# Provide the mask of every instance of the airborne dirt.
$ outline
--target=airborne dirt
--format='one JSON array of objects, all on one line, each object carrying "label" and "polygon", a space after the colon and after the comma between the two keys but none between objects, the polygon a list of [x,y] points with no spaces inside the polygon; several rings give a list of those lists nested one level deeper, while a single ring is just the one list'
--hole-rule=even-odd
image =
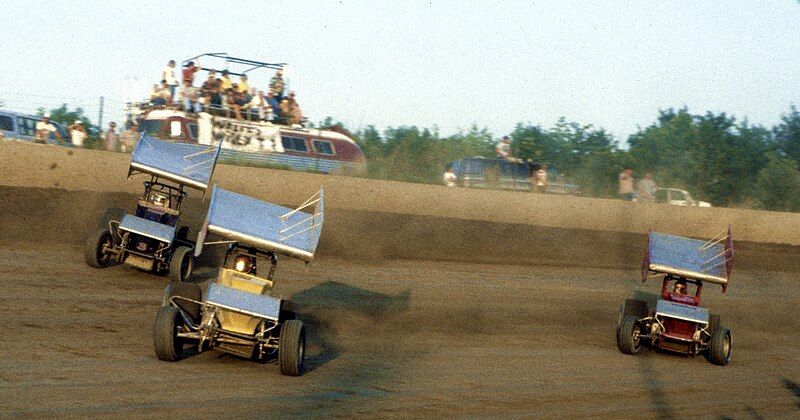
[{"label": "airborne dirt", "polygon": [[[714,286],[706,287],[704,301],[733,332],[734,352],[730,366],[716,367],[700,356],[691,358],[646,351],[635,357],[620,354],[613,343],[618,304],[632,295],[653,297],[660,287],[656,282],[642,285],[638,279],[638,260],[644,246],[643,236],[553,229],[329,209],[318,258],[309,266],[283,258],[278,266],[276,292],[295,300],[309,329],[308,372],[300,378],[281,377],[275,364],[260,364],[211,351],[175,363],[159,362],[153,353],[151,330],[167,279],[124,267],[93,270],[83,262],[82,236],[106,206],[130,207],[133,198],[127,194],[1,187],[0,192],[0,313],[4,332],[0,347],[0,415],[69,416],[272,416],[276,415],[457,416],[503,416],[706,417],[800,416],[800,367],[798,363],[800,320],[794,315],[800,302],[797,279],[798,249],[740,244],[736,271],[727,295]],[[186,210],[195,224],[203,215],[202,202],[189,200]],[[195,277],[204,283],[215,274],[207,260]]]}]

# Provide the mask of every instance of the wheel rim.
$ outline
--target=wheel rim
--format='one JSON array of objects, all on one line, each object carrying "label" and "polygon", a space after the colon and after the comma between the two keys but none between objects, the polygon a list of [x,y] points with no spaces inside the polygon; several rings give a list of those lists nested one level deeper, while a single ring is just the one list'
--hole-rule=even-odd
[{"label": "wheel rim", "polygon": [[305,342],[305,338],[303,334],[300,338],[298,353],[299,357],[298,358],[298,366],[301,367],[303,366],[304,362]]},{"label": "wheel rim", "polygon": [[631,333],[632,340],[634,348],[635,348],[639,347],[641,330],[640,330],[639,326],[634,326]]},{"label": "wheel rim", "polygon": [[110,259],[110,255],[103,251],[104,247],[112,248],[112,244],[113,245],[110,234],[104,235],[104,240],[100,241],[97,251],[98,259],[102,265],[106,265]]},{"label": "wheel rim", "polygon": [[193,260],[190,254],[189,256],[188,254],[184,256],[184,260],[182,266],[183,267],[181,275],[182,280],[188,280],[190,276],[193,266]]},{"label": "wheel rim", "polygon": [[725,358],[727,359],[730,357],[731,349],[731,338],[729,332],[725,337],[723,344],[723,353]]}]

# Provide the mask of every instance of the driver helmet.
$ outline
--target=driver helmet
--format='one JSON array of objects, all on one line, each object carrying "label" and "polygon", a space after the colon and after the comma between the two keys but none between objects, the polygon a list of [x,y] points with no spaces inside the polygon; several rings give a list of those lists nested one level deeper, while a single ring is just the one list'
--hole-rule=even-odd
[{"label": "driver helmet", "polygon": [[687,285],[685,281],[680,280],[675,283],[674,289],[674,293],[681,294],[686,294],[687,292]]},{"label": "driver helmet", "polygon": [[168,207],[169,198],[166,194],[159,192],[154,192],[152,195],[152,203],[158,206],[163,207]]}]

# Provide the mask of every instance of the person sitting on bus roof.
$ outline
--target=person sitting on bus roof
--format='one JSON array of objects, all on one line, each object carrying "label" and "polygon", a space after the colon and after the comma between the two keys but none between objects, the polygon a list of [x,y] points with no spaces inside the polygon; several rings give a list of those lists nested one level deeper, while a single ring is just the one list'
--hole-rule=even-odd
[{"label": "person sitting on bus roof", "polygon": [[151,101],[154,105],[159,106],[170,105],[172,102],[172,95],[168,83],[164,78],[161,82],[160,88],[158,85],[154,85],[154,89],[151,95]]},{"label": "person sitting on bus roof", "polygon": [[201,86],[200,93],[204,100],[204,104],[207,106],[220,107],[221,103],[220,88],[220,80],[215,77],[215,71],[209,71],[208,78]]},{"label": "person sitting on bus roof", "polygon": [[289,104],[289,125],[293,125],[298,124],[302,121],[302,112],[295,98],[295,92],[291,91],[288,98]]},{"label": "person sitting on bus roof", "polygon": [[270,91],[272,92],[279,102],[283,97],[285,86],[284,81],[282,77],[282,70],[278,69],[273,77],[271,78],[269,86]]},{"label": "person sitting on bus roof", "polygon": [[222,94],[227,94],[229,90],[233,88],[233,83],[230,79],[228,70],[224,70],[220,79],[219,78],[220,84],[220,90]]},{"label": "person sitting on bus roof", "polygon": [[277,117],[275,119],[277,123],[287,125],[285,124],[289,124],[291,107],[290,106],[288,99],[284,99],[280,101]]},{"label": "person sitting on bus roof", "polygon": [[266,103],[266,98],[263,91],[258,91],[254,88],[252,88],[251,91],[250,99],[246,106],[248,110],[248,119],[252,119],[255,115],[260,120],[264,120],[266,113],[265,109],[268,105]]},{"label": "person sitting on bus roof", "polygon": [[243,74],[243,75],[240,76],[240,79],[238,83],[238,91],[246,95],[246,96],[249,95],[249,91],[250,89],[248,84],[248,80],[247,76]]},{"label": "person sitting on bus roof", "polygon": [[[269,107],[267,117],[269,121],[274,121],[278,116],[280,112],[280,104],[272,91],[267,92],[266,102]],[[271,112],[271,115],[268,113]]]},{"label": "person sitting on bus roof", "polygon": [[199,93],[197,88],[193,87],[189,80],[185,80],[182,88],[180,92],[180,97],[185,111],[190,112],[201,112],[202,110],[200,105],[198,101],[199,99]]},{"label": "person sitting on bus roof", "polygon": [[227,96],[228,100],[228,104],[233,111],[234,115],[237,120],[242,120],[241,110],[248,102],[245,95],[238,88],[238,84],[233,84]]}]

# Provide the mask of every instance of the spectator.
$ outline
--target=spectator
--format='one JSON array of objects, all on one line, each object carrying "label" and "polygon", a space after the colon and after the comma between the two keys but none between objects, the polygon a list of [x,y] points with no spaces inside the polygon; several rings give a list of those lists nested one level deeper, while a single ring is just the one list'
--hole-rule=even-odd
[{"label": "spectator", "polygon": [[633,185],[633,173],[631,168],[625,167],[619,175],[619,185],[618,192],[622,200],[632,201],[633,197],[634,190]]},{"label": "spectator", "polygon": [[443,178],[444,184],[448,187],[453,187],[457,186],[457,183],[458,179],[456,175],[452,166],[448,166],[443,176]]},{"label": "spectator", "polygon": [[76,120],[73,124],[68,127],[72,144],[77,147],[83,147],[84,142],[88,136],[86,129],[83,125],[81,120]]},{"label": "spectator", "polygon": [[267,92],[266,103],[270,109],[267,111],[271,111],[272,115],[271,116],[267,116],[270,121],[276,120],[280,115],[280,103],[275,97],[274,93],[271,91]]},{"label": "spectator", "polygon": [[175,92],[178,85],[178,81],[176,77],[174,69],[176,64],[174,60],[170,60],[168,64],[162,72],[162,80],[165,80],[169,90],[170,94],[170,104],[175,97]]},{"label": "spectator", "polygon": [[239,89],[237,84],[233,84],[233,85],[228,94],[228,104],[234,113],[234,117],[238,120],[242,120],[241,110],[248,102],[245,95]]},{"label": "spectator", "polygon": [[190,85],[193,85],[194,80],[196,72],[202,70],[198,61],[196,65],[194,61],[189,61],[186,65],[182,72],[182,81],[184,84],[188,81]]},{"label": "spectator", "polygon": [[[159,105],[159,103],[159,102],[163,102],[161,96],[160,84],[154,84],[152,87],[150,95],[150,103],[153,105]],[[160,104],[161,105],[163,105],[163,103]]]},{"label": "spectator", "polygon": [[512,155],[511,152],[510,138],[508,136],[504,136],[501,141],[501,142],[497,144],[496,148],[496,152],[498,156],[508,161],[513,161],[515,160]]},{"label": "spectator", "polygon": [[643,178],[637,185],[637,192],[638,196],[636,200],[644,202],[653,202],[655,198],[655,195],[657,188],[656,184],[650,172],[646,172]]},{"label": "spectator", "polygon": [[224,70],[220,79],[219,78],[220,86],[220,90],[222,94],[227,94],[230,89],[232,89],[233,85],[232,81],[230,79],[228,70]]},{"label": "spectator", "polygon": [[545,193],[547,190],[547,186],[548,182],[547,177],[547,165],[543,163],[535,173],[536,187],[536,191],[540,193]]},{"label": "spectator", "polygon": [[116,128],[116,124],[113,120],[112,122],[110,122],[107,130],[103,137],[103,141],[104,149],[108,151],[116,151],[119,140],[119,136],[115,133]]},{"label": "spectator", "polygon": [[151,102],[156,106],[163,106],[172,104],[172,95],[168,84],[165,78],[161,83],[160,88],[154,85],[154,90],[151,94]]},{"label": "spectator", "polygon": [[199,99],[199,93],[197,88],[193,87],[190,81],[186,80],[185,79],[184,84],[180,94],[182,103],[185,111],[190,112],[201,112],[202,110],[200,105],[198,101]]},{"label": "spectator", "polygon": [[217,107],[221,106],[220,84],[220,80],[215,77],[215,72],[209,70],[208,78],[201,87],[200,92],[204,100],[204,104],[207,106],[212,106]]},{"label": "spectator", "polygon": [[244,74],[240,76],[240,80],[238,84],[238,91],[242,93],[246,96],[248,96],[250,88],[249,88],[247,75],[246,77]]},{"label": "spectator", "polygon": [[277,120],[281,124],[288,124],[290,119],[291,110],[290,109],[290,105],[288,99],[284,99],[280,101],[279,108],[279,116]]},{"label": "spectator", "polygon": [[259,120],[266,120],[266,98],[263,91],[257,91],[254,87],[251,91],[250,100],[247,105],[248,113],[248,119],[252,119],[250,117],[251,114],[257,115]]},{"label": "spectator", "polygon": [[138,125],[136,121],[132,121],[126,130],[122,132],[119,138],[120,147],[121,151],[127,153],[133,149],[140,136],[138,129]]},{"label": "spectator", "polygon": [[302,117],[302,112],[295,98],[295,93],[293,90],[289,95],[288,102],[289,100],[289,125],[293,125],[298,124],[302,121],[303,115]]},{"label": "spectator", "polygon": [[270,80],[269,89],[274,95],[279,102],[283,97],[285,86],[282,75],[282,70],[278,69],[275,74]]},{"label": "spectator", "polygon": [[50,122],[50,113],[45,113],[43,117],[42,121],[37,122],[36,127],[35,125],[36,131],[37,143],[47,144],[50,138],[54,134],[57,139],[61,140],[62,138],[60,134],[57,130],[55,126]]}]

